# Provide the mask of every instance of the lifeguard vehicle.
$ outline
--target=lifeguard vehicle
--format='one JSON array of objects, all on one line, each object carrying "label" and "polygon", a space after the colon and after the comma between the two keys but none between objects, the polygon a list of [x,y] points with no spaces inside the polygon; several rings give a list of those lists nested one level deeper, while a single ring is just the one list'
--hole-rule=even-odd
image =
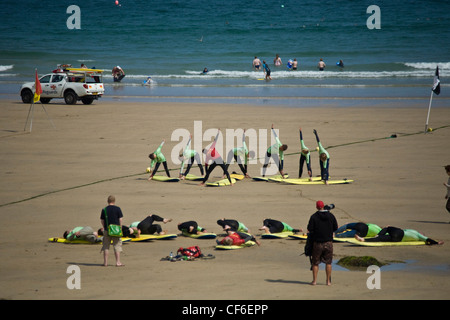
[{"label": "lifeguard vehicle", "polygon": [[[102,76],[104,70],[96,69],[80,68],[64,67],[58,66],[58,68],[51,73],[43,76],[39,79],[43,91],[40,97],[40,101],[45,104],[49,103],[51,99],[63,98],[66,104],[72,105],[77,103],[80,99],[83,104],[89,105],[95,100],[101,97],[105,91]],[[35,82],[29,82],[22,85],[20,92],[21,99],[25,103],[31,103],[35,92]]]}]

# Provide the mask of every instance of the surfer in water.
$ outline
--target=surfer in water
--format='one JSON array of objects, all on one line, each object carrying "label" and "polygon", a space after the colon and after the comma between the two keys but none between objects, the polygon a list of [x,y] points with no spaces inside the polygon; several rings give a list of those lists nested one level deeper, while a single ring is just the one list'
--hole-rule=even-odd
[{"label": "surfer in water", "polygon": [[272,80],[271,75],[270,76],[271,72],[271,71],[268,65],[264,59],[263,62],[263,70],[265,74],[265,80]]},{"label": "surfer in water", "polygon": [[323,71],[325,69],[326,65],[322,58],[320,58],[320,60],[318,64],[319,71]]},{"label": "surfer in water", "polygon": [[279,55],[280,54],[276,54],[276,57],[274,59],[274,65],[277,66],[277,67],[282,65],[282,61]]},{"label": "surfer in water", "polygon": [[114,80],[114,82],[119,82],[125,77],[125,73],[121,67],[119,66],[117,66],[112,69],[112,73]]}]

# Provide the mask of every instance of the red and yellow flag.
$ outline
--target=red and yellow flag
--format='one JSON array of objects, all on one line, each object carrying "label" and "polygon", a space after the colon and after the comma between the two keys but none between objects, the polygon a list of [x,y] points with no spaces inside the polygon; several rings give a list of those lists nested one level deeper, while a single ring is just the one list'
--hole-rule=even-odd
[{"label": "red and yellow flag", "polygon": [[36,68],[35,77],[35,92],[33,102],[35,103],[39,101],[40,99],[40,95],[42,94],[42,90],[40,82],[38,76],[37,70]]}]

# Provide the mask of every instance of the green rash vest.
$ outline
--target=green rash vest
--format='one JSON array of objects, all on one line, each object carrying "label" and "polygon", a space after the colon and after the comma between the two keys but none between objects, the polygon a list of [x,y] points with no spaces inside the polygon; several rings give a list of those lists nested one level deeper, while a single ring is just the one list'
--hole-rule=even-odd
[{"label": "green rash vest", "polygon": [[67,236],[67,240],[71,240],[69,241],[76,239],[76,237],[75,233],[80,231],[85,227],[75,227]]},{"label": "green rash vest", "polygon": [[245,139],[245,135],[244,133],[242,142],[243,146],[241,147],[235,148],[234,147],[233,152],[235,156],[243,157],[244,159],[244,164],[247,165],[248,161],[248,157],[249,151],[246,145]]},{"label": "green rash vest", "polygon": [[236,231],[241,232],[248,232],[248,228],[242,223],[238,221],[239,225],[238,230]]},{"label": "green rash vest", "polygon": [[278,149],[284,144],[282,144],[277,135],[274,129],[272,129],[272,131],[275,137],[276,143],[269,147],[267,150],[268,153],[272,154],[272,148],[275,148],[276,152],[274,153],[278,153],[280,161],[283,160],[284,160],[284,151]]},{"label": "green rash vest", "polygon": [[282,232],[292,232],[293,230],[293,228],[286,223],[282,222],[282,223],[284,226],[284,228]]},{"label": "green rash vest", "polygon": [[421,234],[417,231],[412,229],[404,229],[404,235],[402,239],[402,242],[413,241],[425,241],[429,238]]},{"label": "green rash vest", "polygon": [[190,144],[191,140],[190,138],[183,152],[183,158],[180,169],[180,175],[183,171],[186,160],[190,159],[196,155],[198,153],[194,150],[190,149]]},{"label": "green rash vest", "polygon": [[383,229],[378,226],[378,225],[368,223],[366,224],[368,227],[368,231],[366,237],[374,237]]},{"label": "green rash vest", "polygon": [[[309,150],[304,143],[303,139],[300,139],[301,145],[301,154],[305,156],[306,160],[306,163],[309,164],[310,164],[310,152]],[[308,152],[307,153],[303,153],[303,150],[308,150]]]},{"label": "green rash vest", "polygon": [[325,153],[327,156],[327,161],[326,159],[323,163],[323,168],[326,168],[327,163],[329,158],[330,158],[329,154],[326,150],[322,145],[321,142],[318,142],[319,150],[319,155],[323,153]]},{"label": "green rash vest", "polygon": [[164,146],[164,141],[163,141],[154,153],[155,157],[156,158],[152,160],[150,166],[150,168],[153,168],[156,162],[161,163],[166,161],[166,159],[162,153],[161,151],[163,144]]}]

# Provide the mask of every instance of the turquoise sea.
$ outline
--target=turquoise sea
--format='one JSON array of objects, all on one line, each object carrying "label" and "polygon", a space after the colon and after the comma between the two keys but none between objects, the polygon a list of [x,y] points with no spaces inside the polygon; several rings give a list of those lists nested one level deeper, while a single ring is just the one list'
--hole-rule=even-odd
[{"label": "turquoise sea", "polygon": [[[18,92],[22,83],[33,80],[35,68],[41,76],[52,71],[57,64],[66,63],[79,66],[83,63],[90,67],[108,70],[119,64],[127,74],[120,84],[113,83],[110,72],[105,72],[106,93],[103,99],[136,99],[166,101],[211,101],[285,104],[298,106],[317,103],[317,99],[345,98],[345,105],[352,104],[353,98],[376,99],[391,97],[399,99],[428,100],[436,66],[440,67],[441,93],[434,106],[448,106],[449,88],[446,81],[450,73],[450,1],[429,0],[425,1],[365,1],[261,0],[257,1],[235,0],[220,1],[216,0],[119,0],[119,6],[114,0],[70,1],[2,0],[0,16],[0,98],[20,99]],[[272,81],[264,81],[262,73],[251,70],[254,56],[267,61],[272,71]],[[367,23],[374,13],[366,11],[371,4],[380,7],[380,29],[369,29]],[[287,68],[288,59],[299,60],[299,70],[293,72]],[[71,4],[79,7],[79,19],[72,20],[74,11],[66,11]],[[283,60],[282,66],[274,67],[273,60],[277,53]],[[324,71],[318,71],[317,64],[321,57],[327,65]],[[66,23],[78,21],[80,29],[70,29]],[[149,75],[153,81],[151,87],[142,85]],[[344,69],[335,65],[339,60],[344,60]],[[205,75],[201,74],[205,66],[210,71]]]}]

